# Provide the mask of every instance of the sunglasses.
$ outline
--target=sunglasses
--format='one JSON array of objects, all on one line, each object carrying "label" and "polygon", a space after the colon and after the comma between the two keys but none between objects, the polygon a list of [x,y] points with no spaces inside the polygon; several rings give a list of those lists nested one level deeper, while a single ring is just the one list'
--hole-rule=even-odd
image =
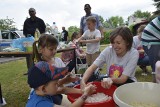
[{"label": "sunglasses", "polygon": [[89,10],[91,8],[84,8],[84,10]]}]

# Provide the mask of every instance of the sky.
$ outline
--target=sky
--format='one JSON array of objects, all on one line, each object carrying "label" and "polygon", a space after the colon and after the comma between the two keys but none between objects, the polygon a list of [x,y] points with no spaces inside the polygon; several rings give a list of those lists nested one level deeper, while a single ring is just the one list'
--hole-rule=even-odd
[{"label": "sky", "polygon": [[132,15],[136,10],[147,11],[152,12],[156,10],[154,5],[153,7],[153,0],[0,0],[0,8],[1,6],[0,13],[0,19],[5,19],[8,17],[9,19],[13,19],[15,21],[15,25],[18,29],[22,29],[23,28],[23,24],[27,16],[28,17],[29,17],[28,10],[31,6],[32,7],[36,9],[36,16],[44,20],[44,22],[49,24],[50,26],[54,21],[58,27],[59,31],[61,31],[61,27],[64,26],[67,28],[70,26],[75,26],[79,27],[79,25],[81,17],[85,15],[84,9],[84,5],[86,4],[90,4],[92,8],[92,13],[95,13],[102,16],[104,19],[108,19],[112,16],[122,16],[126,21],[128,16]]}]

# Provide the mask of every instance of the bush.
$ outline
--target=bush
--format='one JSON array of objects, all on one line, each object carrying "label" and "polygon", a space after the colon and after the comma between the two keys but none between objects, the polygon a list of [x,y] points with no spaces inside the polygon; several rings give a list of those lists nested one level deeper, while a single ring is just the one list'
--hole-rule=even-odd
[{"label": "bush", "polygon": [[133,24],[129,26],[129,28],[133,35],[134,32],[134,29],[133,28],[134,24]]},{"label": "bush", "polygon": [[110,38],[110,33],[113,31],[111,30],[104,32],[104,37],[102,41],[101,39],[101,44],[109,44],[110,43],[109,36]]}]

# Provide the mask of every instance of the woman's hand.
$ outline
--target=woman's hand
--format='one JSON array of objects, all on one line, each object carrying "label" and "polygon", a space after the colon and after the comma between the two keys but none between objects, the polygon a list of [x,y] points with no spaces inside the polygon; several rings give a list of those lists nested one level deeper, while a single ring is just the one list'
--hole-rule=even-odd
[{"label": "woman's hand", "polygon": [[103,78],[102,83],[101,81],[101,85],[104,89],[105,88],[109,89],[113,83],[112,79],[110,78]]}]

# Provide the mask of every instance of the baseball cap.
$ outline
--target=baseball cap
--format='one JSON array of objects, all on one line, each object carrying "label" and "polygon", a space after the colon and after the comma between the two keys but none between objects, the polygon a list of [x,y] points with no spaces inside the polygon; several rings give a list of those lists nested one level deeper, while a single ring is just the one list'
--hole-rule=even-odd
[{"label": "baseball cap", "polygon": [[89,8],[90,8],[92,7],[88,4],[85,4],[84,7],[84,9]]},{"label": "baseball cap", "polygon": [[31,68],[29,69],[28,74],[28,83],[32,89],[33,87],[34,89],[40,87],[38,86],[44,85],[49,82],[51,81],[60,79],[64,77],[68,72],[68,67],[58,68],[44,61],[40,61]]},{"label": "baseball cap", "polygon": [[37,11],[33,8],[31,8],[30,7],[29,12],[34,11],[32,12],[36,12]]}]

